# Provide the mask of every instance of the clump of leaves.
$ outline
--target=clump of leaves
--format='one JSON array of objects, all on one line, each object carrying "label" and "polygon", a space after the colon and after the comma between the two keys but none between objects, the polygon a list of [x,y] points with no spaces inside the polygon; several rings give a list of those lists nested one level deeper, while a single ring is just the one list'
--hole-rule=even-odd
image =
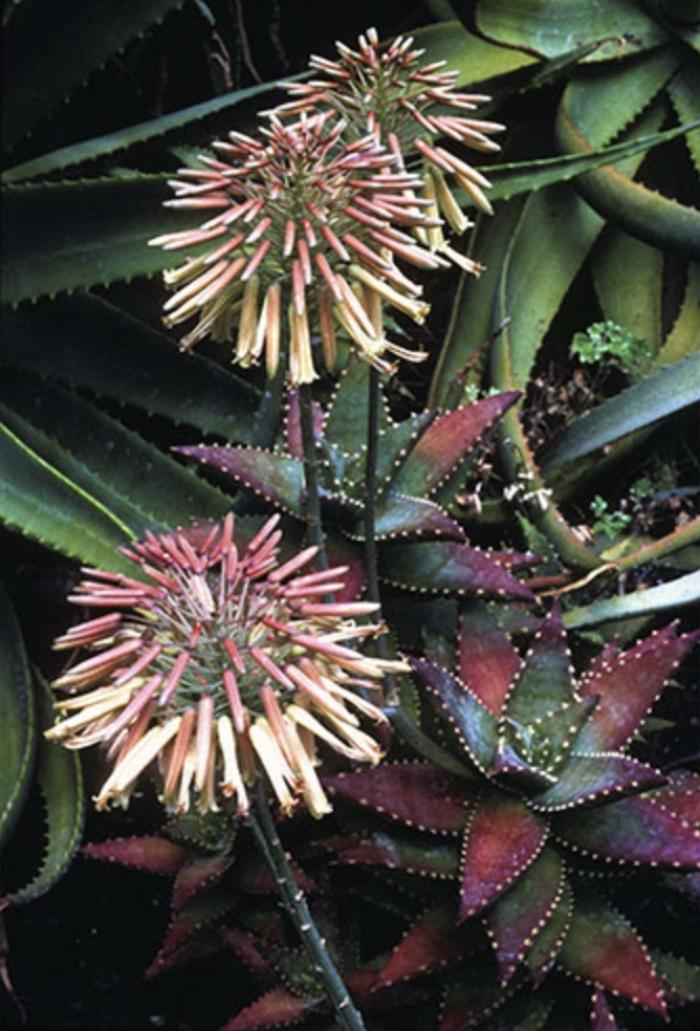
[{"label": "clump of leaves", "polygon": [[651,357],[651,351],[644,340],[640,339],[627,329],[610,320],[591,324],[584,332],[578,332],[574,335],[571,346],[571,350],[583,364],[603,364],[612,365],[631,375],[638,373]]},{"label": "clump of leaves", "polygon": [[591,502],[589,507],[595,519],[591,529],[595,535],[603,535],[612,540],[632,522],[632,515],[619,509],[611,511],[608,503],[601,495],[596,495]]}]

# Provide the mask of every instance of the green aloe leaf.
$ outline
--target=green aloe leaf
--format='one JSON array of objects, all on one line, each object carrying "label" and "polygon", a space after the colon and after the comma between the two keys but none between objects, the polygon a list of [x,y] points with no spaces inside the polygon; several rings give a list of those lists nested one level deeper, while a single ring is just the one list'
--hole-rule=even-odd
[{"label": "green aloe leaf", "polygon": [[[2,900],[3,904],[17,905],[33,901],[49,891],[67,869],[80,844],[84,814],[84,797],[80,762],[76,753],[56,744],[47,742],[42,735],[39,740],[36,774],[36,781],[44,801],[46,813],[46,844],[38,870],[25,885]],[[47,728],[53,721],[51,690],[39,674],[34,673],[35,693],[42,728]]]},{"label": "green aloe leaf", "polygon": [[250,438],[251,426],[258,400],[258,393],[241,379],[198,355],[181,355],[172,340],[105,301],[86,293],[5,313],[3,347],[0,359],[5,365],[25,369],[124,403],[125,399],[152,415],[162,415],[177,423],[187,423],[206,433],[216,433],[228,440],[246,442]]},{"label": "green aloe leaf", "polygon": [[50,547],[88,564],[119,572],[133,573],[131,565],[116,549],[128,541],[131,535],[123,523],[91,494],[72,481],[8,428],[0,426],[0,457],[3,470],[3,479],[0,485],[0,518],[10,526]]},{"label": "green aloe leaf", "polygon": [[90,481],[86,486],[115,513],[121,513],[132,530],[140,535],[145,531],[187,524],[197,517],[217,517],[226,515],[232,500],[116,420],[62,388],[48,383],[39,384],[34,377],[13,373],[6,376],[6,390],[13,409],[53,440],[75,466],[88,473]]},{"label": "green aloe leaf", "polygon": [[186,216],[161,207],[168,194],[164,175],[138,175],[127,177],[100,178],[92,180],[16,186],[6,189],[3,218],[3,228],[8,256],[4,284],[4,302],[10,304],[98,284],[103,285],[143,275],[153,275],[174,264],[173,256],[160,248],[147,246],[148,240],[161,233],[197,224],[202,218]]},{"label": "green aloe leaf", "polygon": [[458,85],[462,87],[498,78],[528,66],[537,66],[537,59],[530,55],[516,52],[494,44],[467,31],[459,21],[451,20],[421,28],[414,35],[415,42],[426,51],[424,59],[426,63],[438,60],[447,61],[446,67],[459,71]]},{"label": "green aloe leaf", "polygon": [[[668,92],[680,122],[690,121],[700,116],[700,72],[696,61],[688,61],[671,81],[668,86]],[[700,133],[696,133],[687,138],[688,149],[696,171],[700,172]]]},{"label": "green aloe leaf", "polygon": [[692,572],[662,585],[637,591],[620,597],[604,598],[585,606],[570,609],[564,616],[564,622],[568,629],[577,629],[630,618],[672,610],[696,603],[700,600],[700,572]]},{"label": "green aloe leaf", "polygon": [[678,360],[700,348],[700,262],[690,262],[688,269],[686,287],[681,307],[673,326],[656,357],[655,365],[661,366]]},{"label": "green aloe leaf", "polygon": [[34,1],[18,10],[8,29],[6,77],[6,147],[11,148],[20,139],[31,132],[36,123],[51,112],[112,56],[155,23],[160,21],[174,9],[183,6],[184,0],[132,0],[127,5],[119,0],[101,0],[100,4],[85,0],[64,0],[59,4]]},{"label": "green aloe leaf", "polygon": [[0,845],[4,844],[18,816],[30,785],[36,742],[35,710],[31,677],[21,633],[10,600],[0,585],[0,726],[2,726],[3,760],[0,766]]},{"label": "green aloe leaf", "polygon": [[600,5],[581,4],[578,0],[479,0],[476,14],[477,26],[484,36],[498,43],[548,57],[559,55],[570,49],[572,38],[579,43],[606,38],[610,41],[590,56],[592,61],[616,59],[657,46],[668,39],[667,32],[632,0],[612,0]]},{"label": "green aloe leaf", "polygon": [[605,231],[596,250],[592,270],[596,293],[605,319],[614,322],[645,342],[650,355],[656,354],[662,342],[662,303],[663,255],[660,251],[610,226]]},{"label": "green aloe leaf", "polygon": [[684,409],[700,400],[700,350],[655,373],[604,402],[571,424],[560,442],[543,460],[542,468],[546,471],[576,460],[628,434]]}]

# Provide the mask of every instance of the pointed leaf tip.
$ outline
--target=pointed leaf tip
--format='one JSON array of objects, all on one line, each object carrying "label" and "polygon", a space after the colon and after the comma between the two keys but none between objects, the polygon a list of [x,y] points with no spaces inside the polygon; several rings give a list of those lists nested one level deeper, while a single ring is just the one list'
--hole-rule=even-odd
[{"label": "pointed leaf tip", "polygon": [[82,854],[88,857],[122,865],[165,876],[175,876],[192,855],[190,850],[158,836],[145,836],[143,837],[128,837],[113,839],[97,843],[88,843],[82,847]]},{"label": "pointed leaf tip", "polygon": [[221,1027],[219,1031],[257,1031],[288,1026],[299,1022],[312,1011],[318,1008],[323,1001],[322,997],[299,997],[282,988],[275,988],[265,994],[228,1021]]}]

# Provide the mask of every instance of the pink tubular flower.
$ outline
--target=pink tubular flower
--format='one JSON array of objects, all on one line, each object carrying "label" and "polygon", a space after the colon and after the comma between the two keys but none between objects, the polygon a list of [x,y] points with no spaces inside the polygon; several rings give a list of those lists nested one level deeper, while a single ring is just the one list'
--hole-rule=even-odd
[{"label": "pink tubular flower", "polygon": [[345,141],[346,121],[327,112],[285,126],[274,116],[256,139],[233,131],[227,141],[213,143],[218,157],[200,156],[201,169],[181,169],[171,184],[177,196],[166,203],[169,207],[207,211],[209,217],[200,228],[165,234],[149,242],[169,250],[198,248],[198,254],[164,275],[167,284],[176,290],[165,305],[165,324],[174,327],[195,317],[195,326],[181,341],[186,350],[208,335],[219,341],[231,341],[237,324],[234,360],[245,367],[265,359],[268,376],[275,373],[282,353],[286,357],[292,384],[309,383],[318,376],[312,350],[312,333],[319,333],[326,368],[334,368],[336,327],[346,331],[360,356],[384,372],[393,372],[392,355],[417,361],[427,355],[400,348],[385,337],[381,321],[371,317],[378,297],[422,323],[429,307],[420,297],[422,290],[398,268],[396,258],[420,268],[435,268],[445,263],[415,238],[413,231],[438,228],[439,220],[425,213],[433,202],[413,195],[423,180],[400,167],[398,158],[368,134]]},{"label": "pink tubular flower", "polygon": [[[381,46],[375,29],[359,37],[357,51],[337,42],[338,60],[313,56],[309,66],[324,78],[285,84],[292,100],[271,112],[275,117],[296,116],[323,109],[336,111],[348,122],[350,135],[371,134],[395,155],[399,169],[415,159],[422,165],[424,183],[423,200],[430,202],[426,212],[435,220],[439,211],[455,233],[462,234],[471,224],[459,206],[444,176],[452,177],[477,207],[490,215],[492,207],[484,191],[491,185],[488,179],[452,150],[454,144],[487,153],[501,149],[490,137],[506,128],[502,124],[472,117],[479,104],[492,99],[486,95],[462,93],[455,89],[459,72],[444,70],[444,60],[420,66],[421,49],[412,49],[414,39],[399,37]],[[478,274],[481,267],[449,246],[439,225],[413,228],[414,236],[467,271]],[[451,142],[450,148],[435,143],[442,138]]]},{"label": "pink tubular flower", "polygon": [[314,817],[331,811],[317,774],[317,738],[350,759],[375,763],[382,757],[378,743],[360,727],[359,713],[378,722],[386,720],[380,709],[352,690],[359,683],[370,690],[388,669],[404,670],[404,664],[371,658],[347,643],[383,632],[381,625],[357,626],[353,618],[375,612],[378,606],[368,602],[322,602],[318,589],[343,580],[344,566],[321,572],[304,572],[317,550],[309,548],[280,565],[278,516],[273,516],[240,552],[235,543],[233,514],[211,529],[152,535],[122,551],[139,566],[144,581],[91,568],[69,600],[79,605],[116,610],[74,626],[54,643],[56,649],[88,648],[89,655],[67,669],[52,685],[68,694],[54,705],[60,715],[45,736],[75,750],[103,743],[114,766],[95,800],[99,809],[114,802],[126,806],[140,774],[157,759],[165,807],[176,812],[188,811],[194,796],[201,811],[218,810],[220,800],[235,797],[239,814],[248,812],[248,789],[263,769],[285,814],[301,796]]}]

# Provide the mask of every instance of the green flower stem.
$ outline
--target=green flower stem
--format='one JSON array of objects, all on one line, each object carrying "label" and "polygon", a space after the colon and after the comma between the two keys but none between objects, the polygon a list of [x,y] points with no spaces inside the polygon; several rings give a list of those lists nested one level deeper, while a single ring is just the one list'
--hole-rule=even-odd
[{"label": "green flower stem", "polygon": [[700,541],[700,517],[696,517],[669,534],[646,545],[616,560],[615,564],[619,570],[626,570],[633,569],[652,561],[656,561],[682,548],[696,544]]},{"label": "green flower stem", "polygon": [[327,949],[324,941],[314,921],[303,893],[297,884],[288,859],[270,813],[262,781],[255,796],[254,809],[247,817],[259,846],[275,878],[283,902],[316,971],[323,978],[329,998],[333,1005],[339,1025],[346,1031],[365,1031],[364,1020],[351,999],[348,991]]},{"label": "green flower stem", "polygon": [[299,386],[300,417],[306,492],[306,518],[309,542],[319,548],[316,558],[316,565],[319,570],[328,570],[328,562],[323,531],[320,500],[318,466],[314,426],[311,388],[307,383]]}]

